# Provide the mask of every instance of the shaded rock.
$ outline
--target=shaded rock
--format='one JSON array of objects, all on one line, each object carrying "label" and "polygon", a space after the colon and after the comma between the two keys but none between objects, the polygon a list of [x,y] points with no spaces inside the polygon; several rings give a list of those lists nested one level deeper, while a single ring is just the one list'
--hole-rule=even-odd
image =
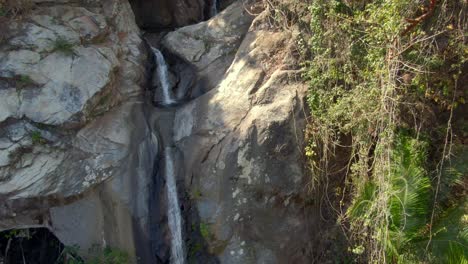
[{"label": "shaded rock", "polygon": [[205,0],[129,0],[136,15],[136,19],[137,23],[141,28],[156,29],[172,28],[189,25],[203,20],[204,16]]}]

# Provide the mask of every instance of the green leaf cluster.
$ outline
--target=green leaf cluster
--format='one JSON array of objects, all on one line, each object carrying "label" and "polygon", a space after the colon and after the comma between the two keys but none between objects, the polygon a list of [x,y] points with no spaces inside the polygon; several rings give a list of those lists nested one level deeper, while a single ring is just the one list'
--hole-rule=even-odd
[{"label": "green leaf cluster", "polygon": [[[308,99],[311,115],[311,121],[307,130],[308,144],[306,154],[311,164],[313,186],[328,186],[328,168],[337,148],[350,148],[346,180],[347,198],[348,202],[340,201],[340,206],[348,207],[346,215],[339,222],[345,225],[351,243],[349,250],[358,262],[397,263],[418,263],[426,261],[437,263],[464,263],[468,247],[465,229],[461,228],[466,215],[449,212],[466,212],[464,197],[449,195],[466,180],[466,168],[450,162],[446,154],[440,154],[441,147],[431,146],[435,142],[440,144],[441,138],[434,137],[434,128],[412,129],[428,116],[421,110],[445,112],[452,111],[463,103],[468,89],[459,82],[466,71],[467,56],[466,33],[466,4],[461,1],[438,2],[436,8],[413,28],[407,21],[423,14],[430,8],[417,1],[401,0],[381,0],[371,1],[317,0],[310,4],[310,37],[307,43],[311,58],[304,63],[306,72],[304,76],[310,85]],[[448,165],[438,167],[435,157],[439,158]],[[350,143],[343,147],[343,138],[350,138]],[[451,224],[444,219],[448,215],[453,218]],[[444,142],[451,148],[452,142]],[[444,239],[436,239],[444,234]]]}]

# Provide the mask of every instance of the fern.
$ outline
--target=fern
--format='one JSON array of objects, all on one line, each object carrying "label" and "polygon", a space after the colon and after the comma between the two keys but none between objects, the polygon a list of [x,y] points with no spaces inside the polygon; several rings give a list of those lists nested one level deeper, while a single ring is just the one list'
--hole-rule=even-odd
[{"label": "fern", "polygon": [[[380,236],[380,243],[384,245],[387,257],[397,263],[419,263],[423,258],[433,263],[467,263],[468,242],[467,203],[466,199],[460,205],[447,208],[437,208],[438,212],[436,220],[432,228],[434,234],[429,243],[430,247],[426,250],[429,240],[428,225],[434,197],[428,172],[424,169],[426,165],[428,144],[424,141],[413,138],[406,133],[400,131],[396,137],[392,159],[392,168],[390,176],[390,186],[391,198],[387,206],[388,210],[388,234]],[[350,219],[369,226],[375,216],[375,209],[379,206],[376,199],[380,190],[379,183],[370,180],[355,199],[353,205],[347,210]],[[462,182],[463,173],[458,170],[465,167],[466,160],[454,160],[455,167],[451,166],[445,170],[447,175],[444,181],[447,189],[441,196],[440,200],[450,200],[449,190]],[[384,234],[386,227],[376,226],[377,234]],[[465,158],[465,151],[460,156]]]},{"label": "fern", "polygon": [[413,241],[416,250],[420,256],[426,256],[431,263],[447,263],[451,264],[468,263],[468,227],[466,219],[466,214],[468,207],[467,201],[466,200],[458,206],[444,210],[433,225],[434,235],[430,241],[429,247],[426,253],[426,247],[429,241],[427,234],[426,234]]},{"label": "fern", "polygon": [[402,231],[405,235],[407,241],[415,235],[425,224],[430,210],[431,192],[430,194],[431,187],[429,178],[424,168],[424,161],[426,160],[427,148],[424,143],[408,136],[398,136],[394,154],[394,164],[391,177],[392,191],[392,196],[389,207],[391,214],[391,230],[396,231]]}]

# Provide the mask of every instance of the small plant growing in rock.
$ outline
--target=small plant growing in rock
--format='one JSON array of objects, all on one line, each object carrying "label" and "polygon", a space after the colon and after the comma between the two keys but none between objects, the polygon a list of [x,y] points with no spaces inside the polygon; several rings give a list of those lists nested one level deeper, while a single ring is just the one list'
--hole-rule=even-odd
[{"label": "small plant growing in rock", "polygon": [[33,131],[33,133],[32,131],[30,135],[31,137],[32,143],[35,144],[44,144],[46,141],[42,136],[40,132],[38,131]]},{"label": "small plant growing in rock", "polygon": [[201,191],[197,189],[198,190],[194,190],[191,194],[191,199],[199,199],[203,196],[202,195]]},{"label": "small plant growing in rock", "polygon": [[74,54],[73,44],[67,41],[66,39],[62,38],[57,38],[54,43],[54,51],[57,51],[64,54],[65,55],[70,56]]},{"label": "small plant growing in rock", "polygon": [[203,223],[200,223],[199,227],[200,229],[200,233],[205,240],[209,240],[211,237],[211,233],[209,227],[209,225],[205,223],[201,222]]},{"label": "small plant growing in rock", "polygon": [[128,253],[122,250],[115,248],[114,248],[107,247],[102,250],[98,251],[98,255],[93,258],[87,262],[85,263],[88,264],[126,264],[130,262],[130,258]]},{"label": "small plant growing in rock", "polygon": [[60,254],[59,258],[57,262],[57,263],[72,264],[84,264],[84,261],[80,258],[78,253],[79,249],[79,246],[75,245],[71,246],[65,246]]},{"label": "small plant growing in rock", "polygon": [[92,257],[88,260],[83,260],[79,255],[79,246],[68,246],[64,248],[60,255],[59,259],[54,263],[75,264],[126,264],[130,263],[130,258],[127,252],[116,248],[107,247],[103,249],[97,245],[93,245],[89,251],[89,252]]},{"label": "small plant growing in rock", "polygon": [[21,89],[22,89],[29,86],[33,84],[35,82],[27,75],[20,75],[15,78],[15,80],[16,88]]},{"label": "small plant growing in rock", "polygon": [[197,243],[193,244],[190,248],[189,254],[189,258],[192,258],[198,254],[198,253],[202,251],[203,247],[204,246],[200,243]]}]

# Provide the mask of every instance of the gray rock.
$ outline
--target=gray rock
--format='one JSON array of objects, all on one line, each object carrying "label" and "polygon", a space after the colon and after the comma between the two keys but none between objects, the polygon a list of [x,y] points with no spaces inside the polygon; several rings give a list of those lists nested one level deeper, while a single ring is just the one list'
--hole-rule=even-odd
[{"label": "gray rock", "polygon": [[[56,25],[54,30],[36,25],[31,23],[22,25],[24,32],[20,35],[10,40],[9,45],[16,48],[32,49],[38,52],[49,52],[53,51],[55,41],[60,37],[64,40],[72,44],[79,44],[79,35],[71,29],[61,25]],[[47,18],[52,19],[51,16]]]},{"label": "gray rock", "polygon": [[0,89],[0,122],[4,122],[7,118],[14,117],[18,116],[19,108],[19,99],[17,93],[14,89]]},{"label": "gray rock", "polygon": [[[93,13],[81,7],[52,6],[40,9],[31,15],[31,23],[20,24],[19,29],[11,29],[18,34],[7,42],[0,51],[0,76],[10,81],[6,83],[8,87],[1,87],[2,98],[0,122],[8,118],[20,118],[24,116],[35,122],[51,125],[62,125],[68,123],[79,123],[87,119],[91,113],[87,110],[93,109],[93,103],[100,101],[95,97],[107,93],[114,78],[114,72],[119,65],[116,54],[117,50],[100,45],[82,46],[81,39],[92,40],[104,34],[107,24],[103,15]],[[57,41],[61,41],[62,46],[58,46]]]},{"label": "gray rock", "polygon": [[[46,227],[53,231],[65,245],[79,245],[84,257],[92,245],[116,247],[128,252],[133,260],[139,258],[148,263],[154,263],[149,234],[149,216],[148,205],[154,162],[158,148],[158,142],[149,125],[146,106],[143,102],[145,75],[146,52],[129,4],[126,0],[86,1],[50,1],[34,0],[39,4],[24,19],[10,25],[12,37],[0,44],[0,198],[0,230],[30,227]],[[72,47],[56,48],[57,39]]]},{"label": "gray rock", "polygon": [[174,138],[176,145],[184,154],[185,159],[184,164],[186,188],[201,193],[200,197],[194,200],[201,222],[208,226],[213,236],[206,241],[211,252],[223,263],[309,263],[307,251],[302,251],[310,240],[306,229],[311,222],[305,216],[302,202],[305,196],[304,187],[308,180],[302,161],[303,129],[305,120],[303,107],[307,88],[300,80],[300,72],[292,69],[294,65],[287,65],[281,56],[276,64],[271,63],[274,58],[287,50],[294,37],[287,33],[262,31],[252,29],[246,36],[237,53],[235,60],[219,85],[214,89],[177,110],[174,125]]},{"label": "gray rock", "polygon": [[54,53],[41,60],[36,67],[36,71],[47,77],[49,80],[43,87],[34,89],[22,90],[20,94],[21,98],[20,116],[24,115],[35,122],[53,125],[58,125],[63,124],[70,120],[74,115],[84,112],[86,106],[95,95],[105,89],[112,80],[112,72],[117,65],[113,65],[95,48],[75,47],[76,57],[68,56],[58,53]]},{"label": "gray rock", "polygon": [[233,4],[218,15],[208,21],[193,25],[181,28],[175,31],[168,33],[162,41],[162,45],[169,51],[194,65],[197,71],[199,85],[197,90],[193,91],[192,94],[197,96],[215,87],[223,78],[224,74],[234,58],[235,53],[254,18],[245,11],[243,4],[240,1]]}]

